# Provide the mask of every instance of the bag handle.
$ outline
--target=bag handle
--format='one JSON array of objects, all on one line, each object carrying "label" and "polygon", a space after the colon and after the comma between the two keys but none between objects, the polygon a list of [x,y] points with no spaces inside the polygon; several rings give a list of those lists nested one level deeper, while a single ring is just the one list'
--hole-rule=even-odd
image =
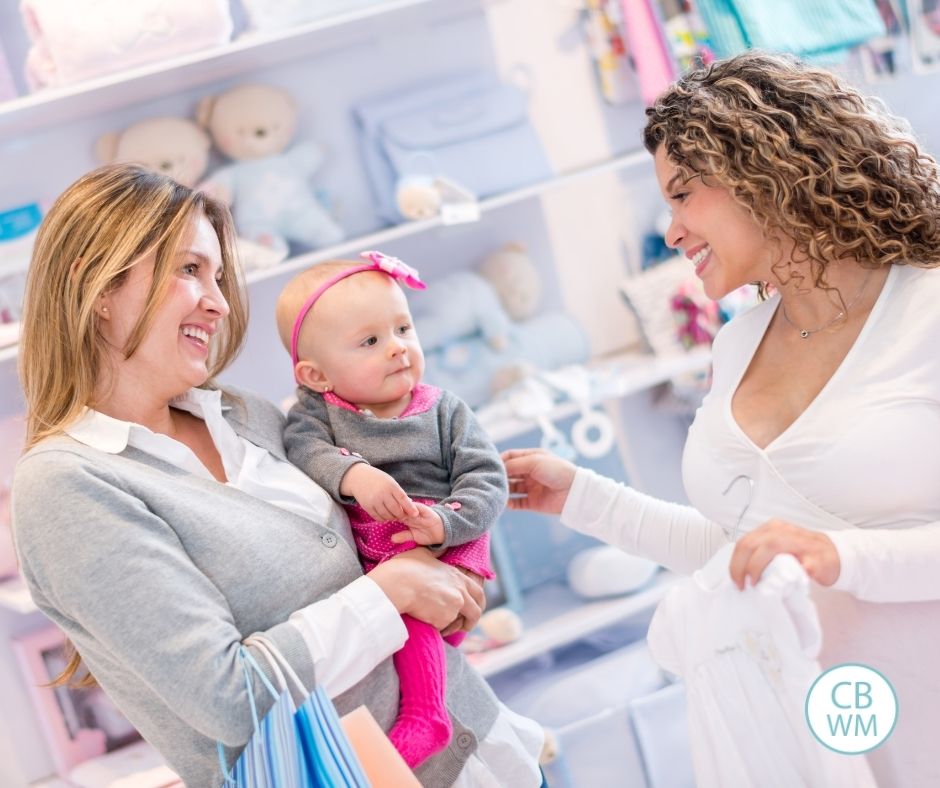
[{"label": "bag handle", "polygon": [[[252,685],[251,674],[253,670],[261,679],[263,684],[276,701],[281,695],[271,683],[267,676],[247,649],[242,644],[237,652],[242,666],[252,718],[254,733],[258,731],[260,724]],[[217,750],[221,771],[225,779],[225,785],[236,785],[226,765],[223,745],[217,740]],[[275,669],[275,674],[283,683],[283,676]]]},{"label": "bag handle", "polygon": [[293,684],[294,690],[299,693],[301,698],[307,698],[311,693],[306,687],[296,672],[273,642],[265,635],[257,633],[250,636],[244,641],[246,645],[254,646],[266,660],[277,678],[282,688],[287,688],[289,679]]}]

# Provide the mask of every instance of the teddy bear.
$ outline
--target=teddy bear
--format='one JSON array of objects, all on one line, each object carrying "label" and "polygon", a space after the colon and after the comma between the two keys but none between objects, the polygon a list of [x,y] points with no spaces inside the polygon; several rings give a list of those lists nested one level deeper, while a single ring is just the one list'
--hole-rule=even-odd
[{"label": "teddy bear", "polygon": [[159,117],[141,121],[120,132],[110,132],[100,136],[95,145],[96,157],[101,164],[116,162],[136,162],[156,171],[168,175],[184,185],[194,188],[208,168],[211,143],[210,136],[195,123],[187,119],[174,117]]},{"label": "teddy bear", "polygon": [[[193,121],[183,118],[168,116],[146,119],[118,132],[108,132],[97,139],[95,146],[95,156],[100,163],[133,162],[166,175],[191,188],[202,188],[200,181],[209,166],[211,140],[208,134]],[[246,271],[268,268],[287,257],[286,249],[270,248],[239,236],[236,240],[240,260]]]},{"label": "teddy bear", "polygon": [[583,328],[571,316],[558,312],[535,314],[541,298],[541,282],[537,269],[520,244],[508,244],[484,258],[478,270],[457,272],[430,283],[427,292],[414,299],[414,326],[424,348],[427,380],[437,386],[453,391],[472,407],[480,406],[492,398],[495,392],[513,383],[534,369],[551,369],[585,360],[590,352]]},{"label": "teddy bear", "polygon": [[331,245],[343,239],[344,233],[315,195],[308,180],[319,169],[324,157],[322,149],[312,142],[291,144],[296,128],[296,106],[287,92],[271,86],[247,84],[235,87],[217,96],[202,98],[197,111],[197,123],[208,131],[218,151],[234,161],[211,173],[205,185],[231,205],[239,235],[266,246],[285,249],[289,241],[313,248]]}]

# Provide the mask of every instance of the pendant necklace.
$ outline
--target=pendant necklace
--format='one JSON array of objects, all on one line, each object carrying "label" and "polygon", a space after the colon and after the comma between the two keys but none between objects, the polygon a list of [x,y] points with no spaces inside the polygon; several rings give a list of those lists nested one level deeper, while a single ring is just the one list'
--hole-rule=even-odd
[{"label": "pendant necklace", "polygon": [[857,303],[865,289],[875,269],[869,269],[869,272],[855,296],[836,316],[826,323],[821,326],[814,328],[802,328],[795,324],[789,317],[786,310],[786,305],[781,302],[782,312],[783,316],[787,323],[799,332],[801,338],[806,339],[811,335],[830,327],[845,317],[850,309]]}]

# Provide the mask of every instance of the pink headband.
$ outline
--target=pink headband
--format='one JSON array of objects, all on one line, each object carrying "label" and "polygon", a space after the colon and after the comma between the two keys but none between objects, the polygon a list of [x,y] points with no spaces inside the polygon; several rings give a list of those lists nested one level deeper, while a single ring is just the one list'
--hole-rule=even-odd
[{"label": "pink headband", "polygon": [[378,251],[368,251],[360,253],[360,257],[367,259],[369,263],[351,267],[343,270],[323,283],[308,297],[301,307],[294,323],[291,338],[291,352],[292,362],[295,367],[299,360],[297,349],[300,332],[304,319],[314,304],[325,291],[340,281],[352,275],[367,271],[380,271],[387,274],[397,281],[413,289],[421,290],[426,289],[426,284],[422,282],[416,270],[405,264],[397,258],[388,256]]}]

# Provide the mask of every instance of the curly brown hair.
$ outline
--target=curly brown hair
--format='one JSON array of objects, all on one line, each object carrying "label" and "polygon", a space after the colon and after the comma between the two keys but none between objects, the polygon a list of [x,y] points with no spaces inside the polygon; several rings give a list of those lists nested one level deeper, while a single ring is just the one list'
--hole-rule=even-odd
[{"label": "curly brown hair", "polygon": [[747,209],[769,237],[785,237],[794,240],[796,259],[774,263],[786,269],[793,262],[810,262],[815,285],[827,289],[825,271],[829,261],[852,257],[867,269],[902,263],[924,267],[940,267],[940,184],[937,161],[919,148],[906,121],[891,115],[879,100],[864,96],[829,71],[805,64],[792,57],[751,51],[685,74],[647,109],[643,143],[651,154],[664,144],[666,155],[688,177],[699,175],[728,189],[735,200]]}]

